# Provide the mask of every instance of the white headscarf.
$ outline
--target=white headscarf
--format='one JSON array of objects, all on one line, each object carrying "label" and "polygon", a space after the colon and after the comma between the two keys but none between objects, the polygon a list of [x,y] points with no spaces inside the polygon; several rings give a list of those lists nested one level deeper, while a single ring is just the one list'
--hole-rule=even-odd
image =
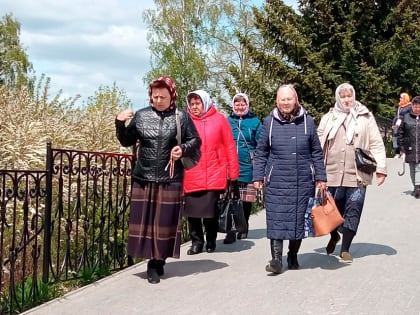
[{"label": "white headscarf", "polygon": [[[343,83],[337,87],[335,93],[336,103],[335,101],[333,116],[334,114],[334,125],[330,132],[328,136],[328,140],[334,138],[340,126],[344,124],[346,132],[346,143],[349,144],[352,142],[355,130],[356,124],[357,113],[357,109],[360,103],[355,100],[355,91],[353,86],[348,83]],[[352,104],[350,110],[346,111],[340,99],[340,92],[346,90],[352,90]]]},{"label": "white headscarf", "polygon": [[203,114],[207,113],[210,108],[214,105],[211,100],[210,96],[206,91],[202,90],[197,90],[190,92],[187,96],[187,100],[188,108],[190,108],[190,105],[188,101],[188,97],[193,94],[195,94],[199,96],[200,97],[203,104]]},{"label": "white headscarf", "polygon": [[236,112],[234,107],[235,99],[238,97],[243,97],[244,101],[245,99],[246,106],[246,110],[240,115],[242,116],[246,115],[249,111],[249,99],[247,95],[243,93],[237,93],[232,99],[232,103],[231,103],[233,111],[237,116],[239,116],[237,112]]}]

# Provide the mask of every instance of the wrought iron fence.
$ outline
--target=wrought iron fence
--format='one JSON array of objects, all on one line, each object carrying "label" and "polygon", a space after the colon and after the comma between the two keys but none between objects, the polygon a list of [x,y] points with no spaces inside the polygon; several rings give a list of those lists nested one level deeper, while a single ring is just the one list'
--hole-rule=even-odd
[{"label": "wrought iron fence", "polygon": [[[25,298],[23,294],[31,294],[36,295],[37,283],[42,271],[41,261],[43,249],[43,229],[45,225],[44,215],[45,211],[46,189],[46,172],[5,170],[0,172],[0,246],[1,250],[0,255],[1,270],[0,275],[0,285],[1,313],[19,310],[20,302]],[[27,289],[21,290],[27,284]],[[32,281],[26,281],[29,277]]]},{"label": "wrought iron fence", "polygon": [[[131,264],[132,260],[125,253],[129,207],[129,198],[131,191],[131,174],[135,160],[134,154],[122,154],[54,149],[47,143],[46,171],[12,170],[0,170],[0,314],[10,314],[19,312],[48,300],[48,290],[44,290],[46,285],[82,278],[89,274],[110,272],[121,269]],[[391,120],[383,117],[377,117],[377,121],[386,146],[392,143]],[[188,232],[184,221],[183,232],[183,240],[188,240]]]},{"label": "wrought iron fence", "polygon": [[45,285],[79,278],[95,272],[102,273],[122,269],[130,263],[125,251],[131,186],[130,180],[134,155],[54,149],[47,143],[46,171],[0,170],[0,265],[0,299],[1,314],[16,313],[39,303],[48,298],[42,290]]}]

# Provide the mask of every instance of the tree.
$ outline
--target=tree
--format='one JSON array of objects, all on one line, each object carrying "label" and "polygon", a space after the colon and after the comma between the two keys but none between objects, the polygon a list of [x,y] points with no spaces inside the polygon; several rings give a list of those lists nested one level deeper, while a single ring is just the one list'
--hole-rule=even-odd
[{"label": "tree", "polygon": [[175,1],[163,0],[155,0],[155,9],[146,10],[143,14],[143,19],[149,26],[150,30],[148,34],[149,47],[152,55],[151,60],[152,69],[144,78],[145,84],[162,75],[167,75],[174,79],[178,89],[179,103],[181,104],[185,101],[187,92],[200,87],[206,87],[208,79],[207,65],[205,60],[206,54],[205,45],[207,41],[203,37],[203,28],[207,25],[211,28],[214,24],[211,14],[218,14],[207,11],[207,1],[179,0]]},{"label": "tree", "polygon": [[248,51],[239,39],[244,38],[251,42],[257,47],[262,50],[263,44],[259,33],[254,24],[255,23],[252,2],[245,0],[232,1],[232,10],[226,13],[230,18],[220,22],[223,24],[216,39],[218,42],[217,49],[213,56],[213,65],[211,68],[215,77],[220,78],[220,83],[216,83],[219,87],[221,82],[226,91],[221,90],[222,92],[218,101],[222,108],[227,112],[231,111],[231,99],[234,94],[241,92],[247,94],[252,104],[254,104],[254,97],[256,100],[260,90],[257,86],[261,80],[253,78],[254,84],[248,85],[245,83],[256,73],[257,68],[250,58]]},{"label": "tree", "polygon": [[[412,14],[403,15],[401,20],[396,24],[395,17],[402,10],[397,7],[404,7],[407,12],[418,12],[418,5],[411,1],[385,1],[303,0],[299,1],[299,14],[279,0],[268,0],[261,11],[254,9],[256,25],[264,41],[264,49],[243,36],[239,38],[250,54],[251,61],[257,64],[257,70],[252,77],[263,78],[263,83],[256,82],[262,89],[259,99],[266,104],[272,104],[273,97],[268,99],[268,95],[274,95],[279,83],[293,83],[299,92],[301,100],[305,107],[317,118],[334,103],[334,90],[341,82],[351,82],[355,87],[358,98],[376,113],[389,115],[395,103],[395,93],[402,85],[395,75],[390,77],[392,67],[402,60],[396,56],[395,51],[389,51],[390,39],[401,36],[395,31],[398,24],[405,25],[404,31],[411,31],[400,48],[404,53],[406,69],[412,81],[419,82],[418,58],[410,57],[415,52],[413,48],[418,42],[418,35],[412,30],[418,30]],[[261,113],[267,114],[271,107],[260,105]],[[251,79],[244,84],[250,86],[255,83]],[[392,47],[397,48],[395,43]]]},{"label": "tree", "polygon": [[34,79],[29,76],[33,70],[32,64],[29,61],[26,53],[20,42],[20,23],[15,20],[11,14],[6,14],[0,22],[0,86],[6,85],[10,88],[25,86],[31,89]]},{"label": "tree", "polygon": [[45,169],[46,142],[51,142],[55,148],[65,148],[77,150],[82,150],[131,153],[131,149],[122,148],[115,135],[115,116],[118,111],[131,105],[124,92],[117,88],[115,84],[111,88],[104,86],[99,87],[94,96],[89,98],[85,108],[75,106],[78,97],[74,98],[62,99],[60,93],[50,100],[48,96],[50,79],[43,76],[38,81],[34,92],[30,92],[26,87],[11,89],[5,86],[0,87],[0,113],[3,122],[0,128],[0,169]]},{"label": "tree", "polygon": [[0,169],[45,169],[45,163],[46,143],[50,141],[56,146],[68,147],[71,143],[75,143],[79,140],[77,130],[74,125],[75,121],[71,117],[71,110],[74,105],[73,99],[64,100],[60,100],[59,94],[51,100],[48,100],[49,80],[42,76],[38,82],[34,93],[25,87],[17,88],[11,88],[5,85],[0,87],[0,115],[2,118],[2,122],[0,130]]},{"label": "tree", "polygon": [[148,39],[152,56],[152,69],[144,79],[148,82],[159,75],[167,74],[174,78],[177,84],[181,103],[183,105],[187,92],[201,87],[209,92],[220,109],[230,110],[230,97],[237,92],[248,92],[247,87],[241,85],[241,81],[253,71],[253,64],[248,61],[247,52],[239,41],[237,35],[239,33],[258,42],[258,34],[254,25],[253,17],[250,0],[236,0],[194,1],[189,0],[167,1],[158,0],[154,2],[158,9],[145,11],[143,17],[150,28]]},{"label": "tree", "polygon": [[386,18],[384,22],[384,27],[387,32],[390,33],[389,40],[379,43],[375,48],[376,63],[380,66],[380,71],[385,74],[391,86],[391,94],[398,95],[402,92],[407,92],[412,95],[420,95],[420,25],[418,22],[418,12],[420,12],[420,3],[417,1],[408,0],[406,1],[400,1]]},{"label": "tree", "polygon": [[51,142],[56,147],[80,150],[105,151],[131,153],[131,149],[123,149],[116,138],[114,121],[118,110],[132,106],[124,91],[120,90],[115,83],[112,87],[100,86],[93,96],[88,98],[87,106],[83,107],[76,106],[76,102],[81,96],[62,98],[61,91],[55,96],[50,96],[50,79],[43,74],[37,81],[36,77],[29,78],[28,73],[33,69],[25,53],[19,44],[19,23],[8,14],[0,25],[0,35],[2,40],[0,46],[2,59],[0,61],[0,114],[2,121],[0,128],[0,168],[7,169],[45,169],[46,142]]},{"label": "tree", "polygon": [[79,144],[84,150],[88,150],[110,152],[121,151],[126,153],[130,153],[131,149],[125,150],[121,148],[115,135],[115,117],[118,112],[123,109],[132,107],[132,104],[124,91],[118,88],[114,82],[113,87],[104,86],[100,86],[93,96],[88,98],[87,106],[79,111],[78,124],[78,129],[77,133],[83,141]]}]

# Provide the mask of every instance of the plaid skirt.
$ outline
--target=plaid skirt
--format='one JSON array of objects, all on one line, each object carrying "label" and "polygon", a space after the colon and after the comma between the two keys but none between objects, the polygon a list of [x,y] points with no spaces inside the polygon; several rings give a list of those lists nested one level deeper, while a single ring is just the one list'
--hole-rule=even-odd
[{"label": "plaid skirt", "polygon": [[164,260],[169,257],[180,258],[180,251],[182,224],[181,209],[183,188],[181,183],[160,184],[156,183],[139,183],[135,181],[133,183],[131,201],[131,208],[129,218],[129,230],[127,252],[129,256],[150,259],[155,259]]},{"label": "plaid skirt", "polygon": [[238,182],[240,195],[240,199],[243,201],[250,202],[256,202],[257,200],[257,191],[254,187],[254,184],[252,183]]}]

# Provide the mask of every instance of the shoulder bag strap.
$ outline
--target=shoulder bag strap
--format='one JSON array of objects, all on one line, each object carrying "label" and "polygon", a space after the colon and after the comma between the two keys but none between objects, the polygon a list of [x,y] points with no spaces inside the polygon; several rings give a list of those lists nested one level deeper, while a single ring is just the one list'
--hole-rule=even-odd
[{"label": "shoulder bag strap", "polygon": [[180,144],[181,146],[181,130],[179,114],[178,108],[176,108],[175,111],[176,121],[176,125],[177,131],[176,138],[179,146]]},{"label": "shoulder bag strap", "polygon": [[251,153],[251,151],[247,141],[245,137],[240,128],[240,125],[238,124],[234,121],[234,122],[238,129],[239,134],[241,135],[244,140],[245,143],[247,148],[248,152]]}]

